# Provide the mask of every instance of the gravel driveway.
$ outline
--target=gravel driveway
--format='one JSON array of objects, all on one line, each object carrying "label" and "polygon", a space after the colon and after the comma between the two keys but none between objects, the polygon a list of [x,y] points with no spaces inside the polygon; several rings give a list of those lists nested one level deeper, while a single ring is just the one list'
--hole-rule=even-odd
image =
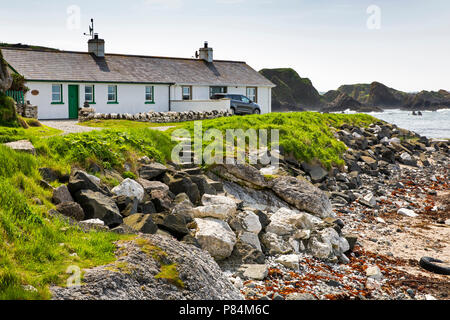
[{"label": "gravel driveway", "polygon": [[[66,134],[88,132],[96,130],[103,130],[109,128],[99,128],[82,126],[78,125],[78,120],[51,120],[45,121],[39,121],[44,125],[53,128],[61,130]],[[165,131],[174,126],[162,126],[160,127],[148,127],[153,130]]]}]

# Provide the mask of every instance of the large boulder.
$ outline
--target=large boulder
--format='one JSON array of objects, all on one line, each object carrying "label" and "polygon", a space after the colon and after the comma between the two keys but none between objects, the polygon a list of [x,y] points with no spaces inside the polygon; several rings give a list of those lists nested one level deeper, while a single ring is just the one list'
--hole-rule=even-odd
[{"label": "large boulder", "polygon": [[72,202],[74,201],[66,185],[61,185],[61,186],[55,189],[54,188],[52,199],[53,203],[57,205],[61,203],[68,202]]},{"label": "large boulder", "polygon": [[[168,237],[157,235],[143,235],[136,239],[118,242],[117,260],[108,265],[85,270],[82,286],[62,287],[51,287],[53,299],[60,300],[196,300],[202,301],[211,300],[239,300],[243,299],[238,289],[231,283],[208,253],[191,245],[188,245]],[[162,265],[168,266],[167,270],[174,272],[162,273]],[[176,279],[182,280],[175,282],[178,286],[173,284]],[[165,258],[161,262],[161,256]],[[176,270],[174,266],[176,262]]]},{"label": "large boulder", "polygon": [[168,194],[169,190],[169,187],[165,184],[159,181],[150,181],[142,178],[138,178],[136,181],[142,186],[144,190],[147,194],[151,195],[153,191],[161,191],[167,194]]},{"label": "large boulder", "polygon": [[320,220],[306,213],[302,212],[296,212],[292,210],[285,208],[281,208],[275,213],[270,217],[271,223],[266,227],[266,231],[273,233],[279,236],[291,235],[299,229],[304,229],[311,230],[314,226],[314,224],[320,223]]},{"label": "large boulder", "polygon": [[322,218],[335,216],[332,210],[331,203],[327,195],[321,190],[317,188],[306,180],[301,178],[289,177],[286,176],[275,179],[273,183],[272,189],[279,197],[297,208],[297,209],[311,213]]},{"label": "large boulder", "polygon": [[143,233],[146,234],[154,234],[158,231],[158,227],[157,226],[153,221],[151,215],[147,214],[148,215],[140,214],[135,214],[125,218],[123,221],[125,225],[131,228],[137,232]]},{"label": "large boulder", "polygon": [[193,209],[193,213],[194,217],[198,218],[202,218],[209,217],[224,220],[228,219],[232,215],[236,213],[237,206],[235,202],[230,198],[223,196],[218,196],[206,194],[202,197],[202,204],[204,205]]},{"label": "large boulder", "polygon": [[315,231],[308,243],[308,248],[314,256],[320,259],[331,260],[339,259],[343,262],[348,262],[348,258],[343,254],[350,250],[350,245],[345,237],[341,237],[335,229],[330,227],[316,232]]},{"label": "large boulder", "polygon": [[86,219],[99,219],[103,221],[109,227],[115,227],[121,224],[123,220],[117,205],[113,199],[101,193],[90,190],[82,190],[77,192],[74,197],[84,210]]},{"label": "large boulder", "polygon": [[166,172],[167,172],[167,167],[159,163],[154,162],[156,163],[147,164],[142,166],[139,170],[139,177],[147,180],[151,180],[160,177]]},{"label": "large boulder", "polygon": [[269,184],[259,170],[252,166],[245,164],[221,164],[215,166],[211,168],[211,171],[223,178],[229,181],[233,182],[252,188],[259,189],[268,187]]},{"label": "large boulder", "polygon": [[107,188],[101,184],[101,180],[97,177],[86,173],[86,172],[80,170],[76,170],[71,176],[69,180],[68,188],[73,197],[77,193],[82,190],[90,190],[94,192],[98,192],[108,196],[112,195]]},{"label": "large boulder", "polygon": [[144,196],[144,189],[139,183],[134,180],[127,178],[120,184],[111,190],[113,194],[114,194],[118,196],[125,196],[130,198],[134,197],[138,199],[139,203],[143,200]]},{"label": "large boulder", "polygon": [[200,199],[200,193],[196,184],[192,182],[192,180],[188,177],[181,177],[173,178],[171,177],[169,182],[168,185],[170,190],[173,194],[177,195],[181,193],[184,193],[188,195],[191,202],[194,203],[198,203]]},{"label": "large boulder", "polygon": [[83,221],[85,217],[85,216],[84,212],[82,208],[78,203],[74,202],[64,202],[57,205],[56,208],[57,211],[65,216],[73,219],[77,221]]},{"label": "large boulder", "polygon": [[[135,197],[129,197],[124,195],[120,195],[113,198],[115,201],[120,211],[121,215],[125,217],[129,216],[138,212],[139,206],[139,200]],[[156,212],[153,209],[152,213]],[[147,213],[145,212],[140,212],[143,213]]]},{"label": "large boulder", "polygon": [[236,236],[227,223],[221,220],[209,218],[203,219],[194,219],[197,224],[197,230],[195,237],[198,241],[203,249],[209,252],[214,259],[221,260],[228,258],[232,253],[234,246],[236,243]]}]

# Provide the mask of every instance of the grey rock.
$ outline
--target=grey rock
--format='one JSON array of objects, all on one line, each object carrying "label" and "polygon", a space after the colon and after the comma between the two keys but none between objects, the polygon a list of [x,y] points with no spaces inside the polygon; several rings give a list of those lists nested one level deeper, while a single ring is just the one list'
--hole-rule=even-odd
[{"label": "grey rock", "polygon": [[74,202],[65,202],[61,203],[56,206],[56,210],[65,216],[73,219],[77,221],[81,221],[84,220],[85,216],[84,212],[82,208],[78,203]]},{"label": "grey rock", "polygon": [[139,177],[147,180],[151,180],[155,178],[157,178],[161,176],[167,171],[167,167],[159,163],[154,162],[156,163],[147,164],[142,166],[139,170]]},{"label": "grey rock", "polygon": [[91,190],[82,190],[75,194],[76,201],[80,204],[84,211],[86,219],[93,219],[97,218],[105,222],[108,227],[115,227],[121,224],[123,220],[118,207],[113,199],[108,197],[103,194],[99,192],[95,192]]},{"label": "grey rock", "polygon": [[274,180],[272,190],[281,198],[290,204],[294,205],[297,209],[311,213],[322,218],[334,216],[332,209],[331,203],[327,195],[322,191],[314,186],[306,180],[293,177],[281,177]]},{"label": "grey rock", "polygon": [[240,267],[238,273],[242,275],[242,277],[246,279],[259,280],[263,280],[267,277],[269,269],[268,265],[262,264],[245,264]]},{"label": "grey rock", "polygon": [[134,214],[124,219],[123,222],[125,225],[133,229],[134,231],[139,232],[146,234],[154,234],[158,231],[158,227],[157,226],[153,221],[151,215],[138,214]]},{"label": "grey rock", "polygon": [[[85,270],[83,278],[83,285],[78,287],[51,287],[53,300],[242,300],[243,298],[239,291],[222,272],[216,262],[205,252],[193,246],[182,243],[168,237],[153,235],[143,235],[138,240],[122,241],[118,243],[118,261],[108,265]],[[161,262],[154,259],[152,254],[146,253],[142,247],[146,242],[150,246],[158,246],[166,255],[164,261],[167,264],[175,263],[179,278],[184,284],[183,288],[174,285],[166,279],[154,277],[161,272]]]},{"label": "grey rock", "polygon": [[73,202],[74,200],[69,191],[67,186],[65,185],[61,185],[61,186],[55,189],[54,189],[53,193],[52,200],[54,204],[58,204],[66,202]]}]

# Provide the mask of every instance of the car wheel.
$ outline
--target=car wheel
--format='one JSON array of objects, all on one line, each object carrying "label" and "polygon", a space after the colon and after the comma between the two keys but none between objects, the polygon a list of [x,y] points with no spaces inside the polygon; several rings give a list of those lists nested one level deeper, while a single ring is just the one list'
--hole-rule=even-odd
[{"label": "car wheel", "polygon": [[261,113],[262,112],[258,109],[256,109],[253,111],[253,115],[254,114],[260,115]]},{"label": "car wheel", "polygon": [[234,107],[231,108],[231,113],[234,115],[236,115],[236,111]]}]

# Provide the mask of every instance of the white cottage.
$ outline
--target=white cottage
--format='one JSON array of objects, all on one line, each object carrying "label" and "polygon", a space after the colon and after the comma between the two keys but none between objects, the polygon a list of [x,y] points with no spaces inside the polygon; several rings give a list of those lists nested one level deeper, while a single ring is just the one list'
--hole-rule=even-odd
[{"label": "white cottage", "polygon": [[260,105],[262,114],[271,112],[271,89],[276,86],[244,62],[213,60],[213,49],[206,44],[200,50],[197,59],[159,57],[115,54],[105,54],[105,41],[96,37],[88,41],[88,52],[76,52],[7,48],[2,49],[3,56],[12,71],[24,76],[30,89],[25,98],[33,105],[38,105],[38,119],[75,119],[78,115],[78,108],[87,102],[101,113],[136,113],[154,111],[201,111],[229,109],[231,100],[210,100],[213,93],[242,94]]}]

